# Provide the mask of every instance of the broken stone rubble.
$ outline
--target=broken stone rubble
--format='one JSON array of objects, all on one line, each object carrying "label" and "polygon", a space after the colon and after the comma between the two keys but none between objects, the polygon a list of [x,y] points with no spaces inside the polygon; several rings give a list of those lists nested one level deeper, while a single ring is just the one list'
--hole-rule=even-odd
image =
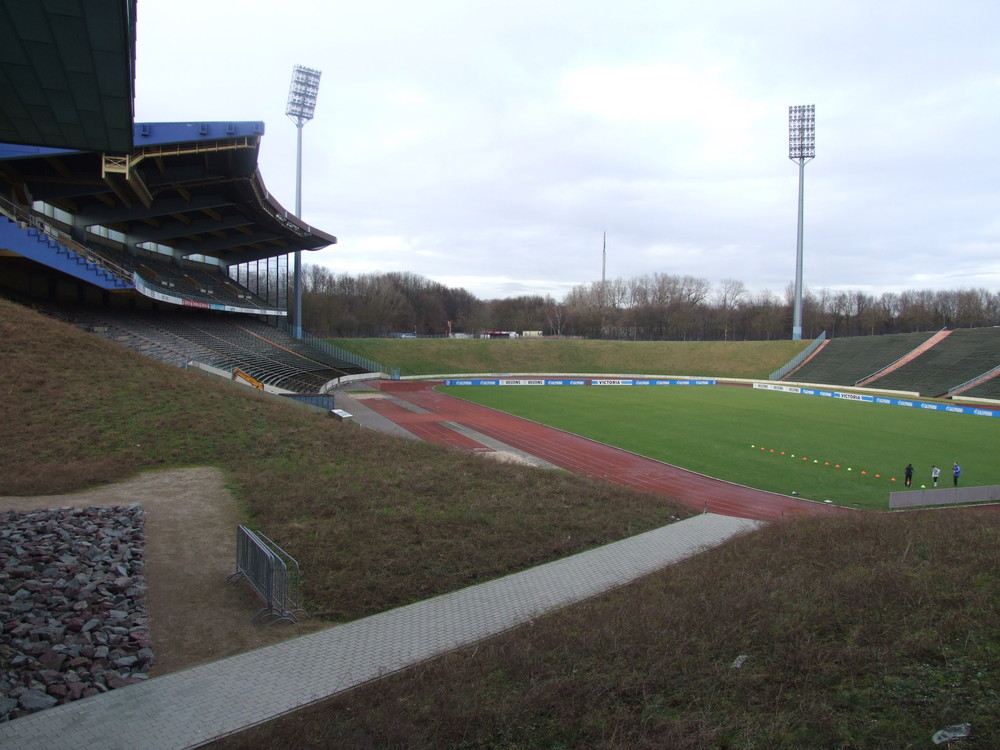
[{"label": "broken stone rubble", "polygon": [[145,679],[154,658],[148,630],[143,555],[145,541],[143,509],[138,505],[105,507],[65,508],[27,512],[10,511],[0,516],[0,722],[66,702],[115,689]]}]

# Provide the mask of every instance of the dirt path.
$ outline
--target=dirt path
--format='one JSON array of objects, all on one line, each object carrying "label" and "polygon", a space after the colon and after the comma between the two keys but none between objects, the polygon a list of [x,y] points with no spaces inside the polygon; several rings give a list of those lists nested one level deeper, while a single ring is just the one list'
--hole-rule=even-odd
[{"label": "dirt path", "polygon": [[229,585],[225,577],[235,569],[235,534],[242,519],[234,498],[225,485],[223,473],[215,468],[195,468],[147,472],[127,481],[69,495],[19,497],[0,497],[0,511],[48,508],[141,504],[146,511],[146,534],[147,602],[155,659],[150,675],[156,676],[239,653],[314,631],[325,623],[306,620],[294,625],[252,623],[251,619],[262,603],[247,583]]}]

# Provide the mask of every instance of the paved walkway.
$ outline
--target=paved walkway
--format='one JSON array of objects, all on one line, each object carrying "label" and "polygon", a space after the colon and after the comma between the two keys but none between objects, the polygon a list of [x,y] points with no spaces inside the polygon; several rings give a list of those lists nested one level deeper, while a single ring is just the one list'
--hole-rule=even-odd
[{"label": "paved walkway", "polygon": [[177,750],[196,747],[369,681],[509,629],[545,613],[609,590],[704,550],[757,526],[756,521],[705,513],[668,526],[519,573],[260,649],[42,711],[0,725],[0,748],[15,750],[62,750],[66,748],[104,750]]},{"label": "paved walkway", "polygon": [[410,439],[418,439],[416,435],[395,422],[371,409],[366,403],[366,396],[371,395],[378,396],[379,392],[369,385],[364,383],[352,384],[353,389],[349,391],[347,386],[333,391],[335,406],[352,414],[353,420],[362,426],[390,434]]}]

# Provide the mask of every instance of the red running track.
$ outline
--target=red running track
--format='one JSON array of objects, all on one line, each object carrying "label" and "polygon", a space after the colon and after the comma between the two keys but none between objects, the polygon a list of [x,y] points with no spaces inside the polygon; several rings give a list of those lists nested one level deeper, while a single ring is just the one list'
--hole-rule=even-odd
[{"label": "red running track", "polygon": [[604,444],[440,393],[433,390],[441,381],[383,381],[378,386],[384,393],[422,409],[425,413],[417,413],[389,400],[367,400],[366,405],[422,439],[467,450],[487,450],[482,445],[443,424],[449,422],[464,426],[510,446],[572,472],[599,478],[639,490],[668,496],[693,508],[730,516],[769,521],[779,519],[787,514],[844,512],[843,508],[741,486],[647,458]]}]

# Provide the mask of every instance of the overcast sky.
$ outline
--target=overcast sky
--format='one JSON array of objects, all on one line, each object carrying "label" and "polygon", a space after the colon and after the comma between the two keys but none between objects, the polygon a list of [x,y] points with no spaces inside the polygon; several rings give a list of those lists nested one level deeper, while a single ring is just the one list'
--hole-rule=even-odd
[{"label": "overcast sky", "polygon": [[788,159],[788,106],[816,105],[816,159],[805,166],[805,286],[811,291],[1000,288],[1000,4],[993,0],[842,0],[805,3],[773,0],[362,0],[142,0],[138,3],[136,121],[263,120],[260,169],[269,191],[290,211],[295,205],[295,126],[284,114],[294,64],[323,71],[315,118],[304,126],[303,219],[339,238],[339,245],[303,256],[338,273],[409,271],[486,299],[529,294],[562,296],[574,286],[601,280],[603,232],[607,232],[607,278],[663,273],[704,278],[715,287],[730,277],[783,296],[795,273],[798,166]]}]

